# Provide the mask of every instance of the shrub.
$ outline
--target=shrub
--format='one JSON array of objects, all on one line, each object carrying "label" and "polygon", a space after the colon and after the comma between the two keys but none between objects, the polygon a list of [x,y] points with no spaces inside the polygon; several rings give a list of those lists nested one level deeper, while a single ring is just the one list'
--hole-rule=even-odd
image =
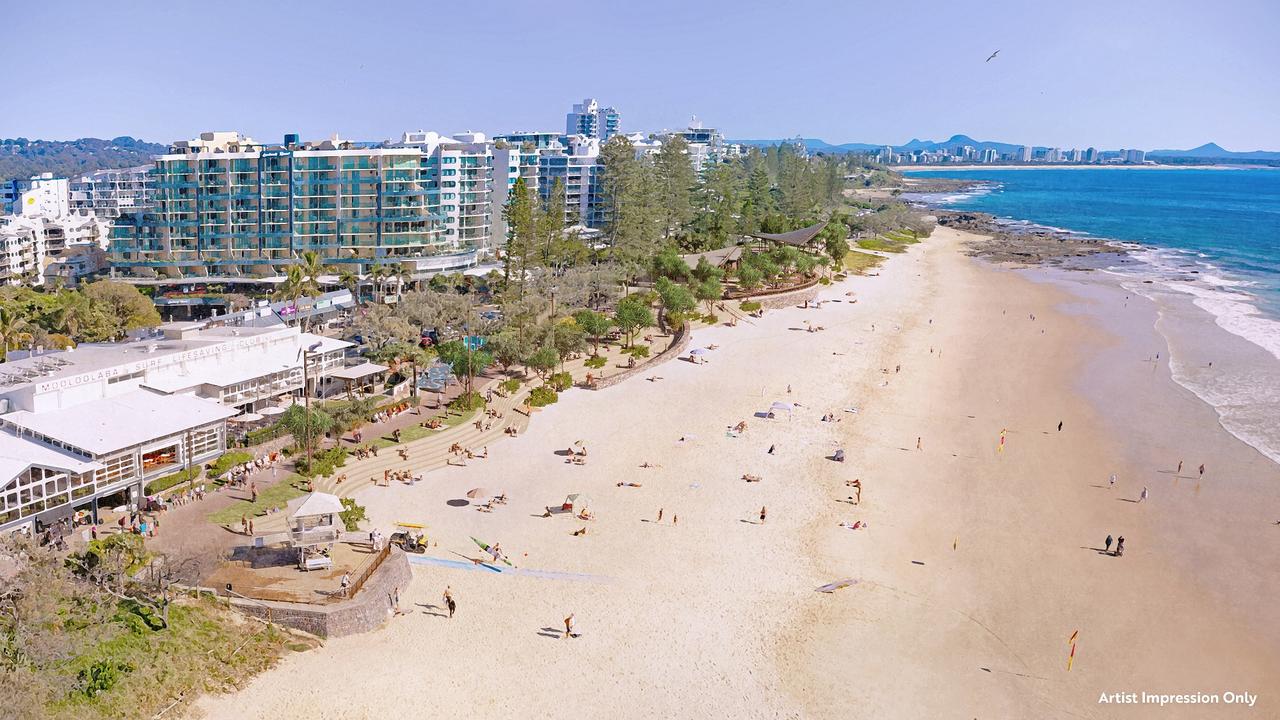
[{"label": "shrub", "polygon": [[145,490],[147,494],[154,494],[188,481],[192,480],[200,475],[201,471],[201,467],[192,467],[157,479],[147,483]]},{"label": "shrub", "polygon": [[515,378],[509,378],[509,379],[502,381],[499,386],[502,390],[508,393],[514,393],[518,391],[521,385],[520,379]]},{"label": "shrub", "polygon": [[240,465],[253,460],[253,456],[249,453],[240,451],[232,451],[224,454],[208,465],[208,471],[210,475],[214,477],[219,476],[230,470],[233,466]]},{"label": "shrub", "polygon": [[109,660],[100,660],[78,672],[76,690],[88,698],[93,698],[114,688],[121,678],[121,674],[132,672],[134,668],[128,663]]},{"label": "shrub", "polygon": [[250,431],[245,434],[245,446],[254,446],[283,436],[289,434],[289,430],[282,423],[278,422],[266,427]]},{"label": "shrub", "polygon": [[562,392],[571,388],[573,384],[573,379],[570,373],[566,372],[552,374],[548,379],[548,384],[558,392]]},{"label": "shrub", "polygon": [[449,402],[448,406],[450,410],[462,413],[483,408],[486,404],[483,397],[480,393],[472,391],[472,392],[461,395]]},{"label": "shrub", "polygon": [[552,404],[558,400],[558,395],[556,391],[550,387],[544,385],[534,388],[531,392],[528,401],[531,406],[538,407],[543,407]]},{"label": "shrub", "polygon": [[718,323],[718,316],[713,313],[707,314],[702,316],[702,321],[708,324],[713,325]]},{"label": "shrub", "polygon": [[358,504],[353,498],[344,497],[339,500],[345,509],[339,515],[347,531],[352,532],[358,531],[360,522],[366,519],[366,511],[365,507]]},{"label": "shrub", "polygon": [[823,285],[830,285],[831,283],[830,279],[826,278],[827,277],[823,277],[819,279],[819,283]]},{"label": "shrub", "polygon": [[591,369],[599,369],[604,367],[607,363],[607,359],[603,356],[597,356],[593,356],[584,361],[584,366]]},{"label": "shrub", "polygon": [[311,462],[304,456],[298,458],[295,462],[295,468],[298,473],[306,477],[325,476],[332,475],[336,469],[344,466],[348,453],[346,449],[341,447],[337,447],[313,453]]},{"label": "shrub", "polygon": [[648,346],[641,345],[637,345],[628,348],[624,348],[622,352],[638,359],[647,358],[650,356],[650,350]]},{"label": "shrub", "polygon": [[742,301],[739,306],[740,310],[748,313],[757,311],[762,308],[762,303],[755,301]]}]

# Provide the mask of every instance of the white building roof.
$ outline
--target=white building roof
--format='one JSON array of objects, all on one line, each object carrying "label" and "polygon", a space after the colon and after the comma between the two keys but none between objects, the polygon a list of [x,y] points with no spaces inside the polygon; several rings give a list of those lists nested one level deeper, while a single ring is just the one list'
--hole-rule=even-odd
[{"label": "white building roof", "polygon": [[321,492],[312,492],[290,516],[290,518],[310,517],[340,513],[345,510],[337,496]]},{"label": "white building roof", "polygon": [[321,343],[321,347],[311,352],[321,354],[339,350],[355,347],[355,343],[310,333],[302,333],[300,337],[300,343],[303,348],[306,348],[317,342]]},{"label": "white building roof", "polygon": [[85,450],[96,455],[102,455],[228,418],[238,414],[238,409],[225,407],[216,402],[185,395],[160,395],[147,390],[138,390],[122,395],[81,404],[64,409],[38,414],[23,410],[0,416],[1,420]]},{"label": "white building roof", "polygon": [[330,372],[328,376],[340,379],[356,380],[384,371],[389,370],[387,366],[369,362],[366,362],[359,365],[337,369]]},{"label": "white building roof", "polygon": [[61,450],[5,432],[0,432],[0,484],[16,477],[33,465],[38,465],[77,474],[101,468],[102,464],[83,459]]}]

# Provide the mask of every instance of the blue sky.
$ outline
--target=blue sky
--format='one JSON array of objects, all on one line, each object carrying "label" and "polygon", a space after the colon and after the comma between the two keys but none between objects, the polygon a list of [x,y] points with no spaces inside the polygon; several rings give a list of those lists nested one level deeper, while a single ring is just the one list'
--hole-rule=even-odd
[{"label": "blue sky", "polygon": [[1280,42],[1280,2],[1240,1],[905,2],[705,0],[625,2],[453,2],[115,1],[15,3],[8,0],[0,56],[6,75],[0,137],[64,138],[127,135],[165,143],[211,129],[236,129],[268,142],[292,131],[313,139],[337,132],[353,139],[388,139],[407,129],[501,132],[522,129],[561,130],[568,105],[590,95],[621,109],[626,131],[683,126],[693,114],[733,138],[818,137],[833,142],[901,143],[913,137],[938,140],[960,132],[982,139],[1063,146],[1183,148],[1214,140],[1231,150],[1280,149]]}]

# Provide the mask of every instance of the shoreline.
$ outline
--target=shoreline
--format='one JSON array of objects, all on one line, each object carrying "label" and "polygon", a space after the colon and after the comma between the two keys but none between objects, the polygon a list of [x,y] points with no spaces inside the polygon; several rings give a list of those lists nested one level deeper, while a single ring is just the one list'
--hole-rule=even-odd
[{"label": "shoreline", "polygon": [[1159,170],[1204,169],[1230,170],[1245,169],[1269,169],[1275,166],[1242,164],[1238,165],[1226,164],[1198,165],[1160,164],[1086,164],[1061,163],[1043,164],[1026,164],[954,165],[942,167],[935,165],[920,165],[890,166],[895,172],[928,172],[1003,170],[1034,170],[1052,169],[1075,170],[1097,169],[1114,170]]},{"label": "shoreline", "polygon": [[[1151,364],[1109,360],[1109,351],[1129,355],[1097,321],[1071,313],[1084,303],[1063,289],[963,255],[964,233],[940,227],[934,236],[885,262],[878,276],[855,277],[822,290],[825,308],[773,310],[757,321],[697,330],[697,345],[719,345],[706,366],[671,361],[653,369],[662,381],[633,377],[601,393],[569,393],[520,436],[496,446],[486,461],[431,473],[417,487],[365,488],[356,495],[378,528],[400,521],[427,522],[435,557],[457,560],[474,550],[467,536],[501,542],[520,566],[583,579],[470,572],[418,564],[401,605],[413,611],[374,633],[329,641],[320,650],[294,655],[235,694],[202,698],[194,712],[212,718],[321,716],[343,706],[351,717],[379,717],[416,706],[440,708],[426,715],[565,717],[588,707],[617,717],[1102,717],[1094,690],[1189,688],[1259,692],[1264,715],[1278,706],[1264,681],[1280,669],[1267,638],[1241,637],[1245,630],[1277,631],[1275,555],[1219,558],[1234,549],[1275,546],[1276,534],[1251,522],[1277,499],[1275,466],[1244,463],[1239,441],[1205,423],[1207,407],[1162,378],[1139,398],[1187,424],[1146,423],[1136,451],[1093,408],[1092,392],[1115,396],[1110,384],[1079,388],[1078,380],[1103,371],[1127,394]],[[1214,474],[1197,496],[1187,483],[1142,470],[1149,458],[1169,451],[1150,438],[1208,455]],[[598,521],[541,518],[542,508],[571,492],[590,492]],[[508,492],[511,503],[488,515],[452,502],[477,485]],[[1240,463],[1252,504],[1221,541],[1212,534],[1240,508],[1225,474]],[[1122,559],[1089,551],[1108,531],[1129,535],[1130,548]],[[553,451],[580,439],[592,450],[588,467],[567,465]],[[1117,501],[1150,477],[1164,480],[1147,505]],[[1073,627],[1082,631],[1075,671],[1064,672],[1065,640]],[[568,612],[576,612],[583,637],[563,641],[555,627]],[[799,403],[792,418],[754,416],[779,399]],[[435,617],[446,584],[459,600],[458,618]],[[812,589],[845,576],[860,582],[829,596]],[[865,483],[860,506],[843,503],[851,476]],[[1112,471],[1123,477],[1121,492],[1095,488]],[[723,431],[741,418],[751,427],[739,438]],[[995,437],[1008,427],[1009,447],[997,456]],[[1224,581],[1229,604],[1203,586]],[[400,660],[415,670],[412,683],[393,668]],[[843,464],[825,458],[838,446],[850,454]],[[858,531],[835,526],[838,519],[869,523]],[[805,320],[826,326],[826,332],[804,333]],[[769,507],[768,523],[754,522],[761,505]]]}]

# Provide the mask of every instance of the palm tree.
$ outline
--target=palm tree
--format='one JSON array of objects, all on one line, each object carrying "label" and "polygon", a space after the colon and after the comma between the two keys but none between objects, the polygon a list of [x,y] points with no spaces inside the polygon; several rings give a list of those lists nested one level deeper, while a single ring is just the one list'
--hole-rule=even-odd
[{"label": "palm tree", "polygon": [[359,296],[358,292],[360,279],[355,272],[348,268],[342,268],[337,272],[338,283],[349,291],[358,302]]},{"label": "palm tree", "polygon": [[389,270],[391,276],[396,282],[398,295],[403,294],[405,285],[412,281],[412,272],[402,264],[394,267]]},{"label": "palm tree", "polygon": [[30,335],[24,331],[29,323],[14,310],[0,306],[0,355],[5,354],[23,335]]},{"label": "palm tree", "polygon": [[389,273],[389,268],[381,264],[377,264],[372,267],[369,273],[369,277],[374,285],[374,301],[379,302],[379,293],[385,290],[385,280]]},{"label": "palm tree", "polygon": [[314,251],[304,251],[301,256],[299,263],[303,271],[304,277],[314,285],[316,294],[319,294],[319,281],[321,276],[325,273],[327,269],[323,263],[319,254]]}]

